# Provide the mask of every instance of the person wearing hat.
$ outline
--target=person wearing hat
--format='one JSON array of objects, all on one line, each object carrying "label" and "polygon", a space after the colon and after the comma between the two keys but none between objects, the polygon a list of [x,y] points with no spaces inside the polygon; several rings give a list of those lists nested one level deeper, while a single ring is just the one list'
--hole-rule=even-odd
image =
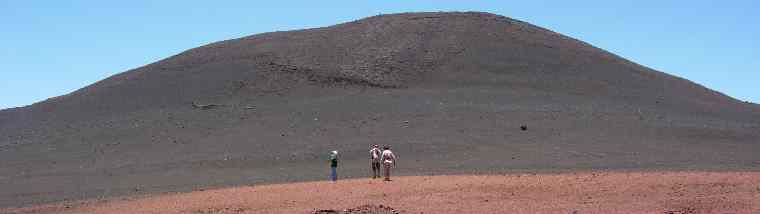
[{"label": "person wearing hat", "polygon": [[390,174],[391,166],[395,167],[396,165],[396,158],[392,151],[391,152],[390,147],[391,146],[388,145],[384,146],[384,150],[382,153],[382,162],[384,166],[385,181],[390,181]]},{"label": "person wearing hat", "polygon": [[336,182],[337,180],[337,175],[338,157],[338,151],[332,151],[330,155],[331,176],[331,178],[332,182]]},{"label": "person wearing hat", "polygon": [[373,145],[369,152],[370,156],[369,155],[371,167],[373,174],[373,179],[379,178],[381,175],[381,160],[382,152],[379,147],[380,146],[376,144],[374,145]]}]

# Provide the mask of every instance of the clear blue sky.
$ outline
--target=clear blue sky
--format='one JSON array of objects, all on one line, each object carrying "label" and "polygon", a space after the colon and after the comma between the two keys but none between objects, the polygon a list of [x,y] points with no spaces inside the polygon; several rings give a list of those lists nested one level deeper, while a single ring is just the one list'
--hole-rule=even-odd
[{"label": "clear blue sky", "polygon": [[739,99],[760,103],[760,0],[721,1],[659,1],[649,0],[627,1],[470,1],[456,0],[403,1],[399,0],[367,1],[180,1],[42,1],[0,0],[0,109],[28,105],[50,97],[62,95],[128,69],[135,68],[207,43],[265,32],[326,26],[379,14],[413,11],[479,11],[490,12],[526,21],[587,42],[649,67],[686,78]]}]

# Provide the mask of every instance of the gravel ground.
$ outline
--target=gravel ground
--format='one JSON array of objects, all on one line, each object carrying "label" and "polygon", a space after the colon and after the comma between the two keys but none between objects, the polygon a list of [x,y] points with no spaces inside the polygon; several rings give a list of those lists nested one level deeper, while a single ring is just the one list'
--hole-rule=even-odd
[{"label": "gravel ground", "polygon": [[239,187],[213,190],[204,190],[185,193],[170,193],[138,197],[78,202],[69,202],[16,209],[0,210],[0,212],[16,214],[47,213],[310,213],[333,210],[339,212],[361,210],[377,210],[404,213],[635,213],[760,213],[760,173],[756,172],[583,172],[578,173],[486,175],[430,176],[397,177],[391,182],[367,179],[342,180],[336,183],[326,182],[316,182]]}]

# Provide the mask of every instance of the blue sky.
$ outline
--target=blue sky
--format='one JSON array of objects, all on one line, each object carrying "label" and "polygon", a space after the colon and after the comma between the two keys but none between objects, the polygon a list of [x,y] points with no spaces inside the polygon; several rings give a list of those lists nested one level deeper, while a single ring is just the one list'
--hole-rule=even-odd
[{"label": "blue sky", "polygon": [[326,26],[380,14],[414,11],[481,11],[499,14],[529,22],[587,42],[646,66],[691,80],[739,99],[760,103],[760,6],[760,1],[753,0],[725,1],[607,1],[456,1],[452,0],[422,1],[186,1],[22,1],[0,0],[0,109],[28,105],[51,97],[63,95],[112,75],[162,59],[188,49],[212,42],[266,32]]}]

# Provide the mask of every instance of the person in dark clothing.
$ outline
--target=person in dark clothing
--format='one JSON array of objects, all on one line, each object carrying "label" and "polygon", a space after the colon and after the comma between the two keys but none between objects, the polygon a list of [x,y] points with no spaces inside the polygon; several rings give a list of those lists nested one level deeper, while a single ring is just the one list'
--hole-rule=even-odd
[{"label": "person in dark clothing", "polygon": [[330,155],[331,176],[331,178],[332,182],[336,182],[337,180],[337,176],[338,158],[338,151],[332,151]]}]

